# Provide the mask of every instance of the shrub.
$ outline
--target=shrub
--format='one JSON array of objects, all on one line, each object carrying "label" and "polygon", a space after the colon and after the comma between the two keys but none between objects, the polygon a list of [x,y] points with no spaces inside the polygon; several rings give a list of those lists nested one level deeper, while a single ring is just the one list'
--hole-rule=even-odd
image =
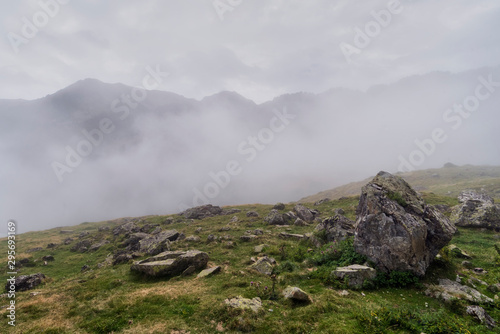
[{"label": "shrub", "polygon": [[325,265],[331,267],[343,266],[347,266],[353,264],[361,264],[367,261],[367,258],[355,252],[353,244],[353,238],[349,238],[344,240],[339,243],[335,242],[330,243],[325,245],[313,254],[308,260],[313,264],[319,266]]},{"label": "shrub", "polygon": [[387,195],[388,198],[392,200],[397,202],[397,203],[403,207],[405,207],[408,205],[404,198],[403,199],[402,195],[396,192],[388,192]]},{"label": "shrub", "polygon": [[376,277],[370,281],[366,281],[363,288],[371,289],[375,289],[385,287],[391,287],[400,288],[417,284],[419,283],[419,278],[411,272],[391,271],[393,272],[387,273],[378,272]]}]

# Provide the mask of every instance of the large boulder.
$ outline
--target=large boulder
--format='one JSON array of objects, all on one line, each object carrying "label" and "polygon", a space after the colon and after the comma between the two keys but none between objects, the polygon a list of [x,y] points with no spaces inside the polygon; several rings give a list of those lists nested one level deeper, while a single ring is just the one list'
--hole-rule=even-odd
[{"label": "large boulder", "polygon": [[296,215],[301,219],[304,221],[309,223],[314,221],[315,217],[320,213],[316,210],[312,210],[308,208],[301,204],[296,204],[293,210]]},{"label": "large boulder", "polygon": [[46,276],[40,272],[36,274],[28,275],[22,275],[18,276],[14,279],[10,280],[7,280],[7,284],[6,284],[5,288],[7,292],[12,291],[20,292],[21,291],[31,290],[40,284],[45,280]]},{"label": "large boulder", "polygon": [[478,193],[472,190],[468,190],[461,193],[458,198],[461,204],[460,204],[454,209],[450,218],[457,226],[466,227],[470,227],[485,228],[499,230],[500,228],[500,206],[494,203],[493,198],[483,193]]},{"label": "large boulder", "polygon": [[165,251],[170,251],[170,242],[176,240],[180,235],[178,231],[174,230],[166,230],[168,231],[163,231],[153,236],[146,238],[139,241],[139,251],[146,254],[151,255],[155,255]]},{"label": "large boulder", "polygon": [[401,178],[386,172],[380,172],[373,180],[363,187],[357,211],[356,233],[354,243],[355,251],[369,258],[382,272],[399,271],[409,271],[419,276],[423,276],[431,262],[442,248],[449,242],[456,230],[455,226],[441,213],[430,206],[426,205],[422,198]]},{"label": "large boulder", "polygon": [[269,225],[287,225],[293,223],[297,218],[297,216],[292,212],[288,212],[283,214],[278,211],[279,210],[273,209],[270,212],[264,219]]},{"label": "large boulder", "polygon": [[350,220],[342,215],[336,215],[336,216],[325,219],[315,227],[315,232],[324,232],[326,242],[332,242],[334,241],[339,242],[348,238],[354,236],[355,230],[355,222]]},{"label": "large boulder", "polygon": [[190,219],[201,219],[209,217],[211,217],[223,214],[223,209],[218,206],[214,206],[210,204],[206,204],[208,205],[204,205],[188,209],[185,211],[179,214],[179,215],[183,215],[185,218]]},{"label": "large boulder", "polygon": [[195,270],[200,270],[205,268],[208,262],[209,258],[207,253],[196,250],[190,250],[188,251],[170,251],[164,252],[144,260],[136,262],[130,267],[132,271],[143,273],[152,277],[169,277],[181,275],[185,270],[193,266]]}]

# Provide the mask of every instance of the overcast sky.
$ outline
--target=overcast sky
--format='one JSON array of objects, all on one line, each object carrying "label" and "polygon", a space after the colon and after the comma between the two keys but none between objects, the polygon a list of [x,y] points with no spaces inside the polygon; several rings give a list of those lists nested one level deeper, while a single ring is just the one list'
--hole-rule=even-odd
[{"label": "overcast sky", "polygon": [[[3,1],[0,5],[1,28],[0,51],[0,98],[35,99],[52,93],[81,79],[91,77],[108,83],[120,82],[133,86],[140,86],[147,65],[170,73],[159,89],[174,92],[197,99],[224,90],[235,91],[257,102],[263,102],[281,94],[302,91],[318,93],[338,86],[363,89],[375,84],[393,82],[403,77],[438,70],[456,72],[487,66],[497,66],[500,61],[500,2],[493,0],[416,0],[412,1],[294,0],[165,0],[161,1],[101,0],[29,0],[25,1]],[[356,27],[370,34],[368,41],[355,32]],[[373,11],[379,14],[379,24],[375,20]]]}]

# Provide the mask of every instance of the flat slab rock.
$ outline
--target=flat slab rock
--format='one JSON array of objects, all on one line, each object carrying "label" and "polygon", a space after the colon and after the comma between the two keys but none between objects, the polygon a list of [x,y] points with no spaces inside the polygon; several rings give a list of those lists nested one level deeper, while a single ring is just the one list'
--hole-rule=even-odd
[{"label": "flat slab rock", "polygon": [[251,310],[255,312],[257,312],[261,309],[262,305],[262,300],[258,297],[251,299],[241,297],[243,296],[239,296],[234,298],[228,299],[227,299],[223,302],[230,307],[243,310]]},{"label": "flat slab rock", "polygon": [[350,288],[361,288],[366,279],[367,281],[376,277],[376,270],[370,267],[361,265],[356,265],[352,265],[345,267],[339,267],[331,273],[336,278],[342,279],[347,281]]},{"label": "flat slab rock", "polygon": [[136,262],[130,267],[132,271],[143,273],[152,277],[169,277],[181,275],[185,270],[194,265],[195,270],[199,270],[205,268],[208,262],[209,258],[207,253],[196,250],[190,250],[188,251],[170,251],[164,252],[144,260]]},{"label": "flat slab rock", "polygon": [[482,294],[477,290],[454,281],[447,279],[438,279],[439,285],[428,285],[425,294],[429,296],[447,301],[454,299],[463,299],[473,303],[492,303],[494,300]]}]

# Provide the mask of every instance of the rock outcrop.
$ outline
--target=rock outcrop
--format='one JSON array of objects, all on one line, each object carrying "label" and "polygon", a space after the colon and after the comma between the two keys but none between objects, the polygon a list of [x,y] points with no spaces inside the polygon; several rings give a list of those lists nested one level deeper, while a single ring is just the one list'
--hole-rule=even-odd
[{"label": "rock outcrop", "polygon": [[190,267],[194,267],[194,271],[204,269],[208,263],[209,257],[207,253],[196,250],[190,250],[188,251],[170,251],[164,252],[144,260],[136,262],[130,267],[132,271],[143,273],[152,277],[171,277],[180,275]]},{"label": "rock outcrop", "polygon": [[440,299],[444,301],[449,301],[453,299],[463,299],[473,303],[491,303],[494,301],[492,299],[482,294],[477,290],[454,281],[447,279],[438,279],[439,285],[429,285],[427,290],[425,291],[425,295]]},{"label": "rock outcrop", "polygon": [[356,233],[354,243],[355,250],[359,253],[368,257],[382,272],[399,271],[408,271],[420,276],[424,275],[431,262],[442,248],[449,242],[456,230],[455,226],[442,214],[430,206],[426,205],[421,197],[401,178],[386,172],[380,172],[372,181],[363,187],[357,211]]},{"label": "rock outcrop", "polygon": [[209,217],[211,217],[223,214],[223,210],[222,208],[218,206],[214,206],[210,204],[206,204],[208,205],[204,205],[188,209],[185,211],[179,214],[183,216],[188,219],[201,219]]},{"label": "rock outcrop", "polygon": [[313,222],[316,217],[320,213],[316,210],[312,210],[308,208],[301,204],[296,204],[293,210],[296,215],[301,219],[306,222],[309,223]]},{"label": "rock outcrop", "polygon": [[349,237],[354,236],[355,230],[355,223],[342,215],[337,215],[330,218],[325,219],[315,227],[315,232],[320,232],[324,231],[325,242],[332,242],[334,241],[339,242]]},{"label": "rock outcrop", "polygon": [[500,205],[494,203],[494,199],[485,194],[469,190],[461,193],[458,198],[461,204],[454,209],[450,217],[453,223],[458,226],[465,227],[487,228],[489,229],[500,230]]},{"label": "rock outcrop", "polygon": [[262,302],[260,298],[256,297],[252,299],[244,298],[241,296],[239,296],[234,298],[228,299],[227,299],[223,302],[230,307],[243,310],[251,310],[255,312],[258,312],[262,307]]}]

